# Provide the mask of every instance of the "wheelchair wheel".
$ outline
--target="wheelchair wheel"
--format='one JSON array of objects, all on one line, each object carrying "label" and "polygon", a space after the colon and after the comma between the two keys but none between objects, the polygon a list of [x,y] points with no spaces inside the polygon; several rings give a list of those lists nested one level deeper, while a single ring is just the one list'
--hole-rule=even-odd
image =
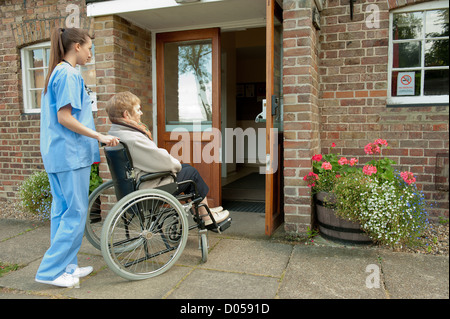
[{"label": "wheelchair wheel", "polygon": [[207,262],[208,254],[208,241],[206,233],[202,233],[200,236],[200,247],[202,254],[202,262],[205,263]]},{"label": "wheelchair wheel", "polygon": [[138,280],[145,279],[160,275],[169,269],[179,258],[187,242],[189,228],[185,211],[177,199],[165,191],[154,189],[146,189],[133,192],[120,200],[113,208],[106,218],[101,235],[101,248],[102,254],[109,268],[118,275],[129,280]]},{"label": "wheelchair wheel", "polygon": [[103,225],[107,215],[110,209],[116,201],[113,182],[111,179],[110,181],[104,183],[98,187],[90,194],[89,198],[88,211],[85,229],[85,235],[87,239],[95,248],[100,250],[100,238]]}]

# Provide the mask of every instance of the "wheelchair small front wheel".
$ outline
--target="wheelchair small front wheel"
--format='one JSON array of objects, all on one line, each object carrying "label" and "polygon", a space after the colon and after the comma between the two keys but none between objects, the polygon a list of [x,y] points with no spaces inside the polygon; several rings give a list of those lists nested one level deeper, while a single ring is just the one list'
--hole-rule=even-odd
[{"label": "wheelchair small front wheel", "polygon": [[120,200],[112,209],[104,222],[101,238],[101,250],[105,261],[110,269],[118,275],[129,280],[140,280],[150,278],[162,274],[173,266],[183,251],[187,241],[189,228],[184,209],[176,198],[167,192],[155,189],[146,189],[133,192]]},{"label": "wheelchair small front wheel", "polygon": [[208,254],[208,240],[206,232],[205,233],[201,233],[200,238],[200,246],[202,254],[202,262],[205,263],[207,262]]}]

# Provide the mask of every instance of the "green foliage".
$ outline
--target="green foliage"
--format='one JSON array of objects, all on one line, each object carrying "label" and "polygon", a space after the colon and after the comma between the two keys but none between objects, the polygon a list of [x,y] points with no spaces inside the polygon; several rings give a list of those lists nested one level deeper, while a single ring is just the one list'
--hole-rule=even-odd
[{"label": "green foliage", "polygon": [[101,177],[99,175],[99,166],[98,164],[94,164],[91,166],[90,181],[89,188],[89,192],[91,193],[99,186],[103,183],[103,181]]},{"label": "green foliage", "polygon": [[52,201],[52,197],[47,173],[45,171],[41,171],[33,174],[20,185],[18,194],[21,201],[22,208],[30,213],[39,215],[42,219],[46,220],[50,218],[51,205]]},{"label": "green foliage", "polygon": [[15,271],[21,268],[20,267],[18,264],[9,264],[1,262],[0,263],[0,277],[1,277],[5,274],[11,271]]}]

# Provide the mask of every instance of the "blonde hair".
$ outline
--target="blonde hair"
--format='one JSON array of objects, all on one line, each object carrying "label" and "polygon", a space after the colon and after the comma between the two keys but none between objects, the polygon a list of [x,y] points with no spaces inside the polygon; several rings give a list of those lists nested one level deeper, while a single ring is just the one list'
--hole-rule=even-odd
[{"label": "blonde hair", "polygon": [[125,92],[120,92],[116,94],[112,97],[110,99],[107,103],[106,108],[107,113],[112,123],[123,118],[123,114],[126,110],[130,113],[134,112],[133,111],[133,107],[136,105],[141,103],[141,100],[137,96],[132,93],[128,91],[123,91]]},{"label": "blonde hair", "polygon": [[73,44],[78,43],[82,45],[90,38],[93,39],[93,36],[90,36],[87,30],[76,28],[56,28],[52,30],[51,39],[51,45],[49,61],[49,67],[45,82],[45,88],[44,93],[47,93],[48,83],[51,75],[54,69],[58,63],[62,62],[66,53],[71,49]]}]

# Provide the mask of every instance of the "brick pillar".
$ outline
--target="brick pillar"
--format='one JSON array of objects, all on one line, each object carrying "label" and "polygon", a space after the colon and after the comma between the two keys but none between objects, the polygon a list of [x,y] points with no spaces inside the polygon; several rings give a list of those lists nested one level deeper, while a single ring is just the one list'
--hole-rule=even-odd
[{"label": "brick pillar", "polygon": [[284,194],[285,228],[287,232],[302,233],[306,232],[306,228],[311,225],[313,210],[312,212],[310,190],[302,178],[312,169],[311,158],[320,148],[319,132],[318,79],[318,32],[312,23],[312,14],[315,4],[313,0],[305,0],[303,1],[284,1],[283,6],[283,44],[284,48],[283,67],[284,125]]},{"label": "brick pillar", "polygon": [[[153,128],[152,117],[152,92],[151,69],[151,33],[136,26],[119,16],[111,15],[109,16],[95,17],[94,21],[95,37],[94,41],[95,47],[95,55],[96,65],[98,110],[97,127],[97,131],[105,133],[109,130],[110,124],[105,110],[106,104],[113,94],[124,91],[130,91],[141,99],[141,106],[144,113],[142,120],[151,129]],[[108,177],[109,173],[106,166],[106,162],[103,158],[100,170],[102,176]]]}]

